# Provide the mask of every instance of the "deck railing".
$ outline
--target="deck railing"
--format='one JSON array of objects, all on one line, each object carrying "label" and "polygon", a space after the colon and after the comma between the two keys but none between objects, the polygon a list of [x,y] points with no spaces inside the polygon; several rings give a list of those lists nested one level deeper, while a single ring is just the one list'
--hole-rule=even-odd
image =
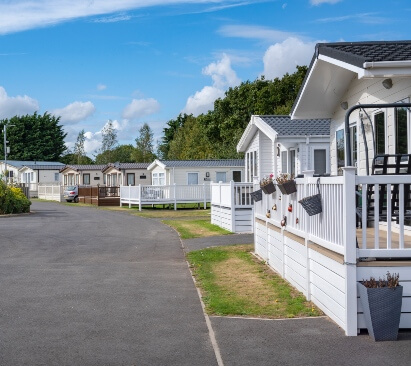
[{"label": "deck railing", "polygon": [[132,204],[139,205],[140,211],[142,205],[153,204],[174,204],[174,208],[176,209],[178,203],[203,203],[205,209],[208,201],[210,203],[210,188],[208,184],[198,185],[180,185],[174,184],[172,185],[159,185],[155,186],[151,185],[125,186],[120,186],[120,205],[128,204],[130,208]]},{"label": "deck railing", "polygon": [[211,183],[211,203],[216,205],[223,206],[229,208],[241,208],[253,207],[253,201],[251,195],[253,191],[253,187],[252,183],[238,182],[232,181],[228,183]]}]

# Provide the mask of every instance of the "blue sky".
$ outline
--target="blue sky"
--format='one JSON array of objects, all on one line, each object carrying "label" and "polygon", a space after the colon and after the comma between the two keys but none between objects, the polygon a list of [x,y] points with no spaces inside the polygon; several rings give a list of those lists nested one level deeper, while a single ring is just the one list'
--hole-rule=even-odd
[{"label": "blue sky", "polygon": [[317,42],[401,40],[411,39],[409,23],[411,8],[409,1],[323,0],[268,1],[264,0],[60,0],[0,0],[0,119],[37,111],[59,115],[67,133],[66,143],[70,148],[83,128],[86,132],[86,151],[91,156],[100,145],[101,130],[110,118],[117,129],[120,143],[134,143],[139,128],[146,122],[151,126],[156,140],[160,138],[167,121],[176,118],[180,112],[199,114],[212,108],[215,99],[224,95],[225,90],[247,80],[254,80],[263,74],[268,78],[281,77],[287,72],[295,72],[295,65],[309,64]]}]

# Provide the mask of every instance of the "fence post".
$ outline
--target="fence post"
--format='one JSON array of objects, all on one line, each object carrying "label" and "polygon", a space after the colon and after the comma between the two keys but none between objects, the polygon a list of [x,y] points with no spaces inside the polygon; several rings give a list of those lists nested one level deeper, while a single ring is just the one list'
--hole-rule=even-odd
[{"label": "fence post", "polygon": [[231,231],[235,233],[236,231],[235,211],[235,195],[234,186],[234,182],[232,179],[230,182],[230,187],[231,205]]},{"label": "fence post", "polygon": [[205,183],[203,183],[203,188],[204,204],[204,209],[208,208],[207,207],[207,201],[206,192]]},{"label": "fence post", "polygon": [[139,201],[139,211],[142,211],[142,202],[141,204],[142,199],[142,195],[141,184],[139,184],[138,196],[139,200],[138,203]]},{"label": "fence post", "polygon": [[[310,217],[307,212],[304,211],[304,231],[306,259],[306,297],[308,301],[311,301],[311,289],[310,285],[311,281],[310,270],[309,243],[309,234],[311,229],[310,225],[311,221]],[[304,198],[309,196],[308,182],[309,178],[313,177],[315,170],[308,170],[303,172],[304,176]]]},{"label": "fence post", "polygon": [[177,210],[177,204],[176,189],[176,183],[173,184],[174,204],[174,210]]},{"label": "fence post", "polygon": [[[131,184],[129,184],[129,193],[128,197],[129,203],[129,207],[130,209],[132,205],[131,204]],[[120,207],[121,205],[121,188],[120,190]]]},{"label": "fence post", "polygon": [[356,167],[346,167],[342,169],[344,173],[343,204],[343,216],[345,219],[343,222],[343,232],[345,255],[344,253],[345,276],[345,291],[346,295],[345,300],[345,332],[347,336],[357,336],[357,288],[356,273],[357,269],[356,264],[357,255],[356,242],[356,226],[355,203]]}]

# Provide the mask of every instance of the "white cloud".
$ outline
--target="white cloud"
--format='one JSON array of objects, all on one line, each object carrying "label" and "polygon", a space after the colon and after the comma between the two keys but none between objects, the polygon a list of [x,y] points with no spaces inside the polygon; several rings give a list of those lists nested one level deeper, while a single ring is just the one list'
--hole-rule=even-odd
[{"label": "white cloud", "polygon": [[286,73],[294,73],[296,70],[296,66],[308,65],[314,53],[315,46],[317,42],[310,42],[304,43],[301,39],[293,38],[289,38],[284,41],[273,45],[268,48],[263,58],[264,68],[263,75],[268,79],[273,79],[276,77],[281,77]]},{"label": "white cloud", "polygon": [[0,119],[9,118],[18,115],[24,115],[33,113],[39,109],[39,104],[36,100],[26,95],[22,96],[10,97],[7,94],[6,90],[0,86]]},{"label": "white cloud", "polygon": [[97,85],[97,90],[102,91],[102,90],[106,90],[107,88],[107,86],[103,84],[102,85],[101,83]]},{"label": "white cloud", "polygon": [[[66,21],[92,16],[101,16],[116,13],[120,15],[103,19],[105,21],[116,21],[127,20],[128,16],[123,13],[129,10],[146,8],[156,6],[176,4],[195,4],[200,2],[196,0],[97,0],[78,1],[68,0],[16,0],[12,1],[2,1],[0,4],[0,34],[4,34],[26,30],[41,27],[46,27]],[[201,4],[229,4],[234,2],[234,0],[202,0]]]},{"label": "white cloud", "polygon": [[203,75],[211,76],[214,85],[210,86],[205,86],[201,91],[197,91],[194,95],[189,97],[183,110],[183,113],[192,114],[195,116],[213,109],[215,100],[223,97],[226,89],[240,84],[241,80],[237,76],[235,72],[231,67],[231,61],[228,55],[223,54],[222,59],[220,61],[210,64],[202,70]]},{"label": "white cloud", "polygon": [[89,102],[81,102],[77,101],[70,104],[65,107],[60,109],[56,109],[51,112],[53,115],[61,117],[60,122],[67,124],[74,124],[79,122],[85,119],[91,115],[95,112],[95,108],[92,102],[88,101]]},{"label": "white cloud", "polygon": [[284,40],[290,37],[294,37],[297,35],[295,33],[276,30],[271,28],[262,26],[242,25],[228,25],[220,28],[218,31],[220,34],[226,37],[233,37],[251,39],[256,39],[264,41],[273,42],[279,42]]},{"label": "white cloud", "polygon": [[132,102],[125,107],[122,113],[122,117],[129,120],[137,119],[145,116],[154,114],[158,112],[160,108],[160,105],[158,101],[152,98],[146,99],[133,99]]},{"label": "white cloud", "polygon": [[315,6],[320,5],[324,3],[333,4],[335,4],[341,1],[342,0],[310,0],[310,3]]}]

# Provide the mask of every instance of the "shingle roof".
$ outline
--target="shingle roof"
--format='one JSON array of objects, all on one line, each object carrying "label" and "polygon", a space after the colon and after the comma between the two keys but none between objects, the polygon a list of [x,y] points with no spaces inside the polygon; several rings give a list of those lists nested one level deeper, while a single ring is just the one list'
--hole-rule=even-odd
[{"label": "shingle roof", "polygon": [[158,160],[162,163],[167,167],[243,167],[245,163],[244,164],[244,159],[227,159],[213,160]]},{"label": "shingle roof", "polygon": [[316,49],[315,56],[321,54],[362,68],[364,62],[398,61],[407,61],[411,60],[411,41],[381,41],[377,42],[350,42],[328,43],[320,43],[316,45]]},{"label": "shingle roof", "polygon": [[114,167],[118,169],[147,169],[147,167],[152,163],[110,163],[103,169],[105,170],[110,167]]},{"label": "shingle roof", "polygon": [[70,168],[77,171],[82,170],[100,170],[100,171],[106,167],[106,165],[93,165],[90,164],[86,165],[67,165],[62,167],[61,170],[61,171],[67,168]]},{"label": "shingle roof", "polygon": [[[20,168],[21,167],[31,165],[56,165],[60,166],[60,168],[64,166],[65,164],[59,162],[55,162],[35,161],[23,161],[11,160],[7,160],[7,164],[12,166]],[[0,161],[4,163],[4,160],[0,160]]]},{"label": "shingle roof", "polygon": [[60,170],[62,167],[62,165],[45,165],[35,164],[37,165],[31,164],[33,165],[25,165],[20,168],[21,169],[25,168],[26,167],[33,170]]},{"label": "shingle roof", "polygon": [[323,119],[291,120],[290,116],[278,115],[264,115],[259,117],[268,125],[281,136],[307,136],[305,135],[314,136],[314,135],[321,136],[330,136],[330,127],[331,119]]}]

